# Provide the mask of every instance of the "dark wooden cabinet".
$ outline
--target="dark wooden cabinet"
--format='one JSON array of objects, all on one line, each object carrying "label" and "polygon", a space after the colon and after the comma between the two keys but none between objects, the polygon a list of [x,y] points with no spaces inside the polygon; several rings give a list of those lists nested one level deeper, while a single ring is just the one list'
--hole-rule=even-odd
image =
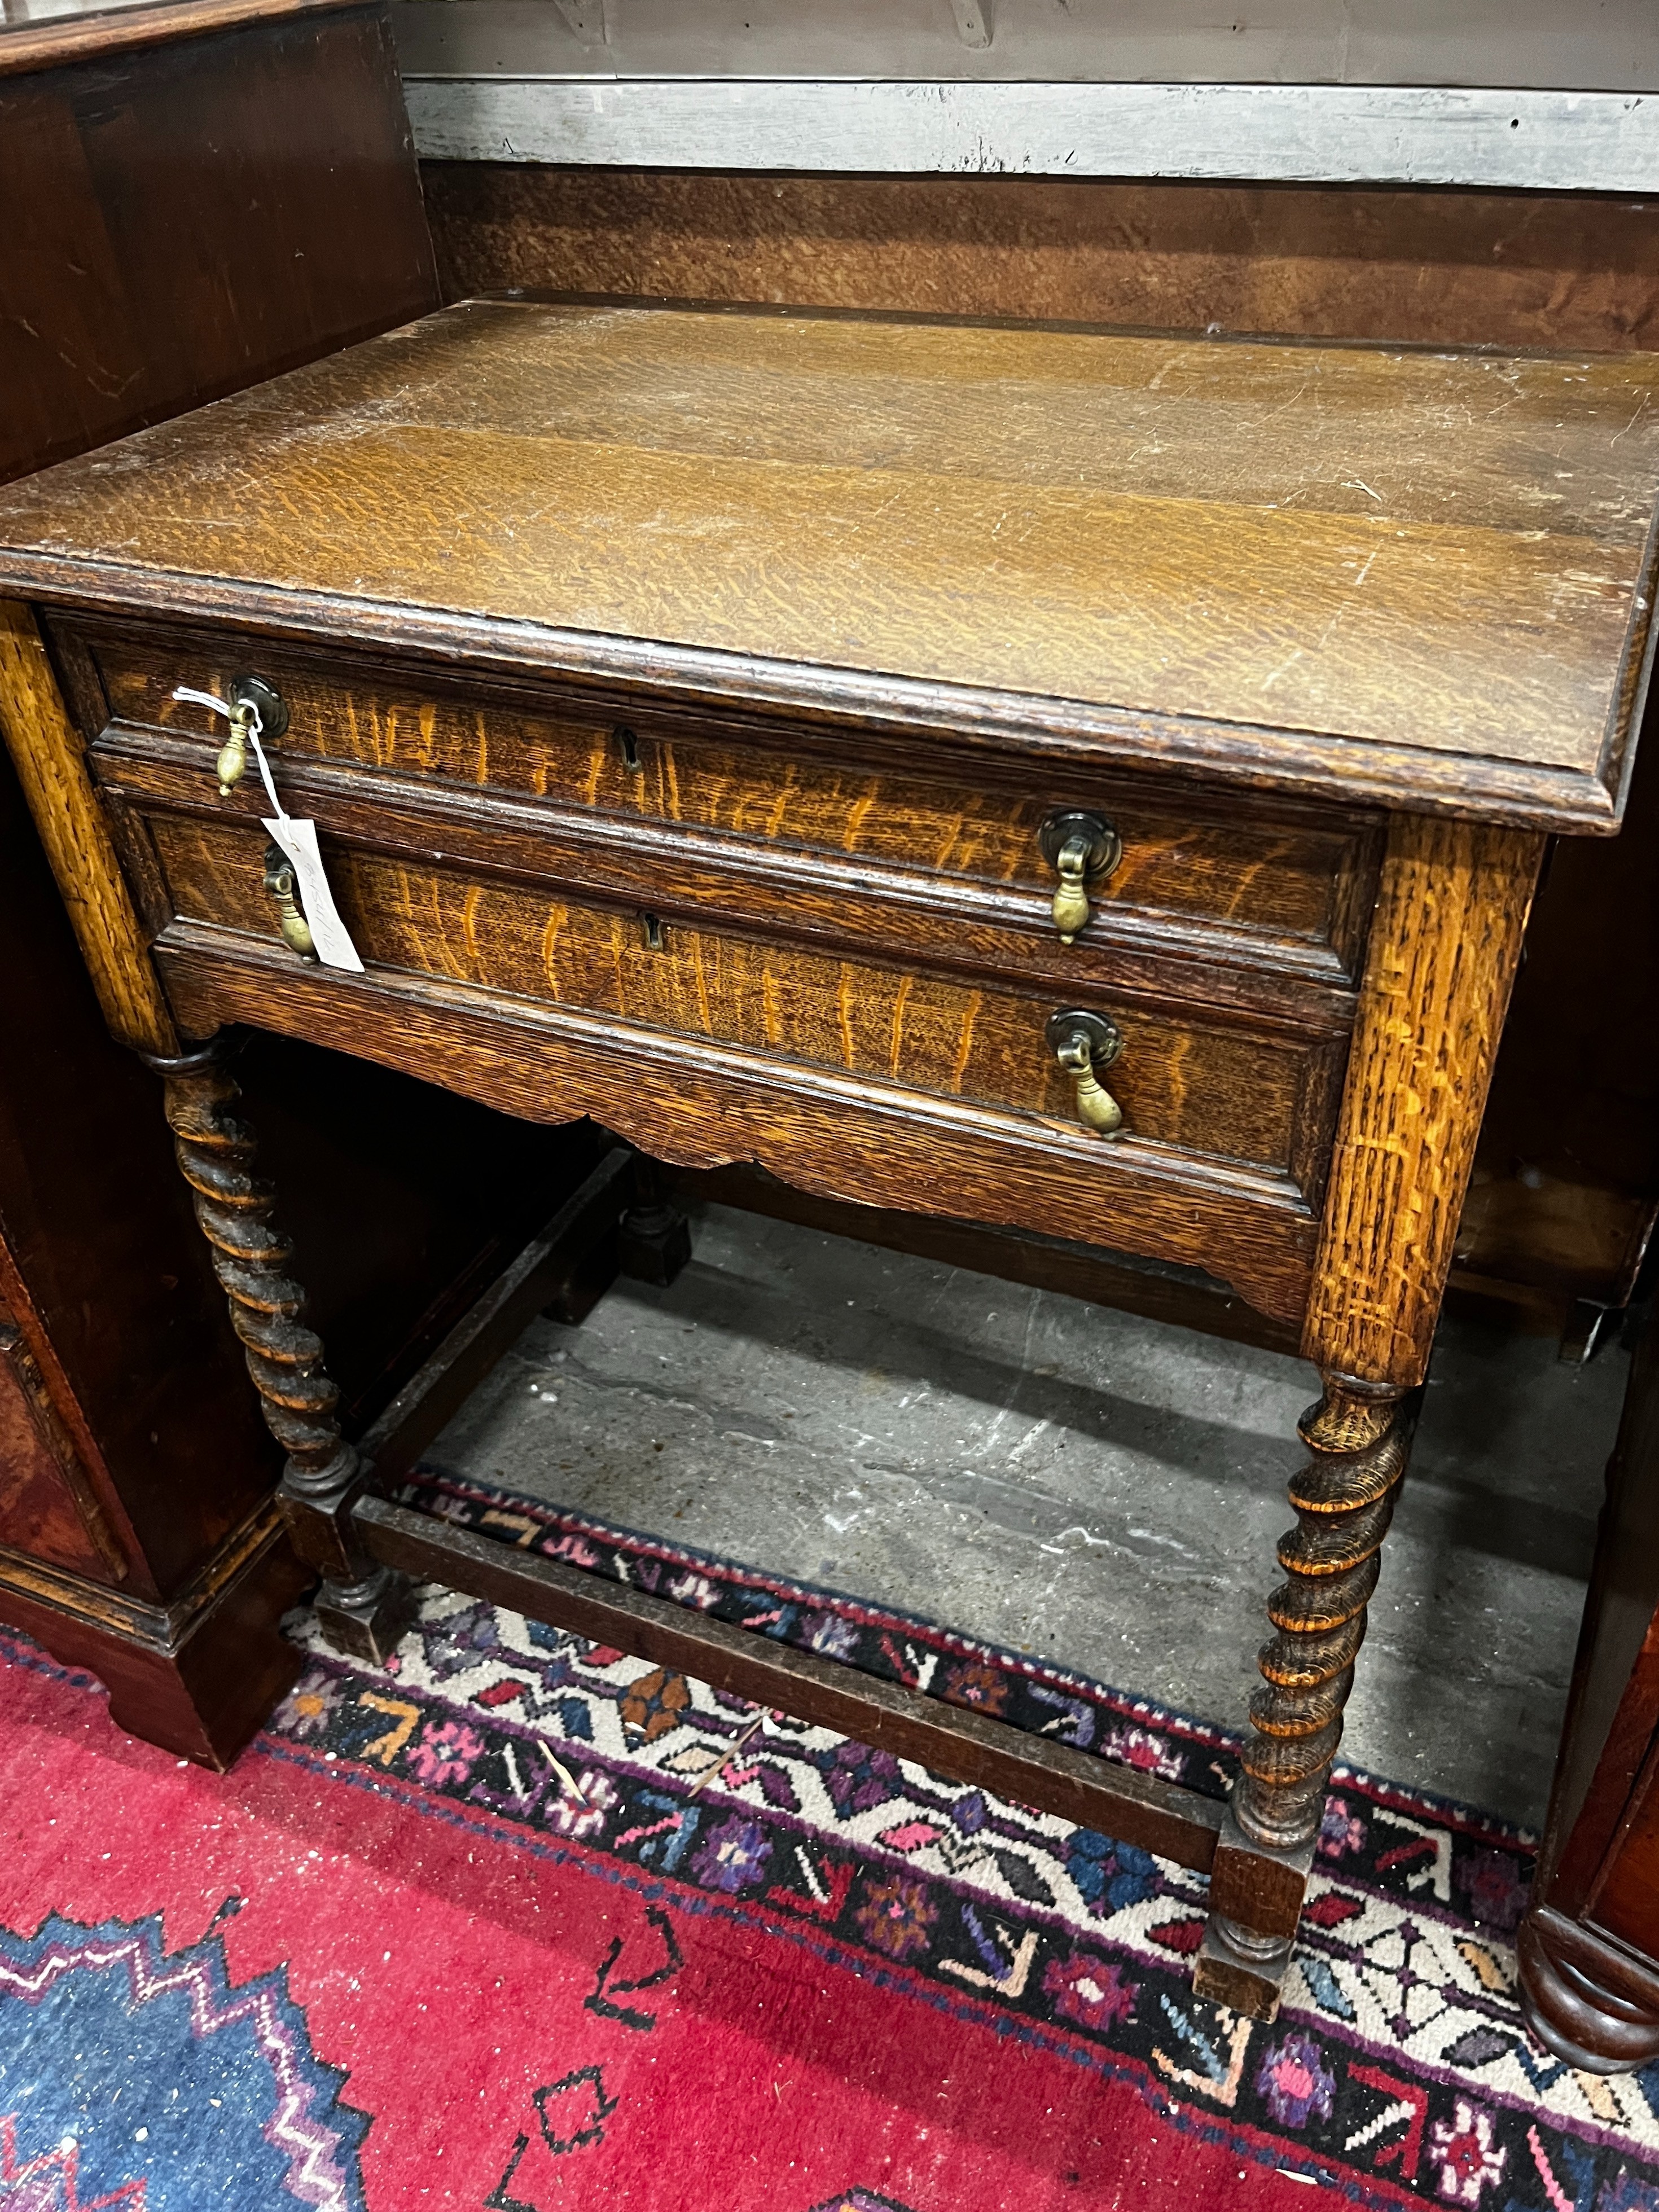
[{"label": "dark wooden cabinet", "polygon": [[1608,1471],[1607,1492],[1534,1903],[1519,1934],[1523,1999],[1530,2025],[1547,2044],[1574,2065],[1599,2072],[1624,2071],[1659,2057],[1659,1330],[1649,1323],[1632,1365],[1623,1423]]},{"label": "dark wooden cabinet", "polygon": [[426,312],[436,285],[421,191],[384,5],[322,0],[182,0],[182,4],[63,15],[0,31],[0,480],[20,475],[278,373]]},{"label": "dark wooden cabinet", "polygon": [[[276,1625],[306,1580],[271,1504],[282,1459],[265,1431],[171,1153],[155,1079],[108,1036],[9,762],[0,761],[0,1617],[106,1681],[118,1721],[194,1759],[225,1762],[291,1677],[297,1661]],[[432,255],[383,6],[195,3],[60,16],[0,33],[0,477],[15,477],[417,316],[434,302]],[[551,1139],[400,1078],[307,1048],[251,1037],[240,1071],[270,1161],[285,1156],[306,1189],[292,1222],[307,1250],[313,1314],[335,1345],[346,1425],[359,1431],[592,1162],[599,1139],[583,1128]]]}]

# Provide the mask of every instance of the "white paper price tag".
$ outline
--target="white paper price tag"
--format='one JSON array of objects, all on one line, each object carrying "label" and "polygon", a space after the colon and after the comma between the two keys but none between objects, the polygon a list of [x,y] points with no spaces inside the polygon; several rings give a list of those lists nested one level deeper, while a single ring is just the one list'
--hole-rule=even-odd
[{"label": "white paper price tag", "polygon": [[283,816],[264,820],[264,825],[293,865],[298,898],[311,930],[314,951],[322,963],[362,974],[365,967],[336,908],[319,854],[314,821]]},{"label": "white paper price tag", "polygon": [[[262,723],[257,708],[252,708],[245,725],[264,786],[275,813],[262,823],[293,866],[299,902],[311,931],[313,949],[319,963],[359,974],[366,970],[336,907],[319,854],[314,821],[291,817],[283,810],[260,738]],[[204,705],[228,719],[233,719],[231,706],[216,695],[181,685],[172,693],[173,699]]]}]

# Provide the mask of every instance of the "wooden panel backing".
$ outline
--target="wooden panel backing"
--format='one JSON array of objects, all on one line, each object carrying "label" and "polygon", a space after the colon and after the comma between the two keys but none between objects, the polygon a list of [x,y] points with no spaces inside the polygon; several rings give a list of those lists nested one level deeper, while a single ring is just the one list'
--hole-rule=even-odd
[{"label": "wooden panel backing", "polygon": [[385,9],[238,7],[133,9],[126,17],[9,33],[0,43],[0,200],[9,217],[0,242],[0,288],[9,310],[0,324],[0,479],[21,474],[429,311],[436,285],[413,154]]},{"label": "wooden panel backing", "polygon": [[1648,201],[1585,195],[991,176],[884,178],[547,167],[508,163],[425,162],[422,173],[446,299],[509,288],[1106,323],[1164,329],[1287,333],[1339,339],[1494,346],[1518,349],[1659,348],[1659,209]]},{"label": "wooden panel backing", "polygon": [[856,1740],[974,1783],[1204,1871],[1210,1866],[1225,1807],[1183,1788],[1018,1729],[972,1709],[955,1705],[538,1555],[524,1553],[371,1495],[356,1507],[356,1528],[377,1559],[418,1577],[430,1578],[666,1667],[694,1674],[719,1688],[853,1735]]},{"label": "wooden panel backing", "polygon": [[1613,826],[1651,611],[1650,530],[1659,481],[1659,358],[1630,354],[1565,361],[1161,340],[1025,328],[474,302],[149,433],[111,467],[75,462],[0,495],[0,586],[180,612],[192,608],[446,653],[463,637],[481,657],[688,684],[806,711],[922,716],[1082,735],[1146,765],[1181,753],[1213,770],[1549,825]]},{"label": "wooden panel backing", "polygon": [[[1073,1087],[1042,1034],[1055,1000],[809,950],[584,905],[558,895],[334,848],[327,857],[337,902],[363,958],[389,969],[468,984],[495,997],[549,1000],[642,1026],[846,1071],[849,1074],[1077,1127]],[[1284,1174],[1322,1155],[1325,1121],[1334,1105],[1327,1055],[1302,1038],[1202,1025],[1190,1018],[1102,1004],[1094,1009],[1118,1020],[1124,1048],[1106,1078],[1137,1141],[1232,1159]],[[264,832],[156,816],[150,825],[175,912],[276,940],[276,914],[262,883]],[[630,1070],[629,1080],[648,1092],[653,1081],[648,1060]]]},{"label": "wooden panel backing", "polygon": [[853,738],[797,729],[684,727],[623,703],[611,715],[580,699],[544,708],[447,687],[414,670],[394,674],[295,659],[258,639],[204,636],[161,647],[93,635],[89,652],[112,715],[137,725],[199,732],[216,753],[221,739],[206,709],[171,697],[180,681],[221,695],[232,676],[253,669],[279,690],[291,713],[277,758],[351,762],[378,771],[544,799],[598,815],[664,823],[1028,890],[1045,907],[1056,882],[1036,836],[1049,812],[1081,807],[1102,811],[1122,838],[1122,860],[1094,893],[1097,933],[1127,915],[1220,925],[1229,935],[1334,979],[1358,974],[1371,890],[1373,832],[1352,815],[1217,802],[1214,795],[1080,770],[1059,775],[1041,763],[951,757],[948,745],[892,746],[885,761]]},{"label": "wooden panel backing", "polygon": [[126,0],[114,8],[102,6],[100,0],[73,0],[70,7],[34,21],[8,19],[5,34],[0,40],[0,76],[29,74],[86,60],[106,61],[140,48],[149,51],[182,40],[199,39],[216,32],[285,19],[330,14],[353,4],[353,0]]},{"label": "wooden panel backing", "polygon": [[1402,815],[1392,823],[1358,1018],[1352,1046],[1304,1344],[1304,1354],[1324,1370],[1409,1388],[1423,1379],[1473,1162],[1476,1139],[1542,854],[1541,840],[1522,834]]}]

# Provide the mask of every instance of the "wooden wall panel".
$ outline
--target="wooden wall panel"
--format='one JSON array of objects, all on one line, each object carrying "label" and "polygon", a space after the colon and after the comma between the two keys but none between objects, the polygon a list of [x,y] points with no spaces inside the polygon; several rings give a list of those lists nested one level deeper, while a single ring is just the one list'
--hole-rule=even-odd
[{"label": "wooden wall panel", "polygon": [[1607,349],[1659,346],[1659,204],[1633,199],[1432,190],[1226,185],[1009,177],[889,179],[544,167],[533,165],[427,162],[422,171],[445,297],[514,287],[943,313],[1077,319],[1141,326],[1504,346]]}]

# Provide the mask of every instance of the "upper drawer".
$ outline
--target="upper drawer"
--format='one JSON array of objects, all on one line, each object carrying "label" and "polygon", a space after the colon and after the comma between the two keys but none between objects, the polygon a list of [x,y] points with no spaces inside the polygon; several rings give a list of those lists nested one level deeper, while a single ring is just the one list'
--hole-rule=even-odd
[{"label": "upper drawer", "polygon": [[1374,890],[1380,836],[1367,817],[1234,795],[1224,801],[1130,777],[1058,772],[1040,760],[994,759],[919,737],[912,759],[878,757],[856,733],[669,719],[643,708],[582,701],[534,702],[484,684],[384,673],[343,657],[324,663],[219,637],[164,646],[106,634],[88,641],[112,718],[219,738],[208,711],[170,698],[178,684],[220,689],[233,673],[255,670],[278,688],[291,713],[280,755],[343,763],[428,783],[539,799],[579,813],[682,826],[717,839],[789,848],[809,875],[814,855],[866,868],[872,889],[925,876],[941,901],[995,889],[1012,921],[1047,934],[1056,875],[1038,840],[1047,817],[1073,808],[1103,815],[1121,839],[1121,860],[1091,891],[1093,915],[1079,939],[1079,963],[1103,948],[1275,972],[1340,989],[1357,978]]}]

